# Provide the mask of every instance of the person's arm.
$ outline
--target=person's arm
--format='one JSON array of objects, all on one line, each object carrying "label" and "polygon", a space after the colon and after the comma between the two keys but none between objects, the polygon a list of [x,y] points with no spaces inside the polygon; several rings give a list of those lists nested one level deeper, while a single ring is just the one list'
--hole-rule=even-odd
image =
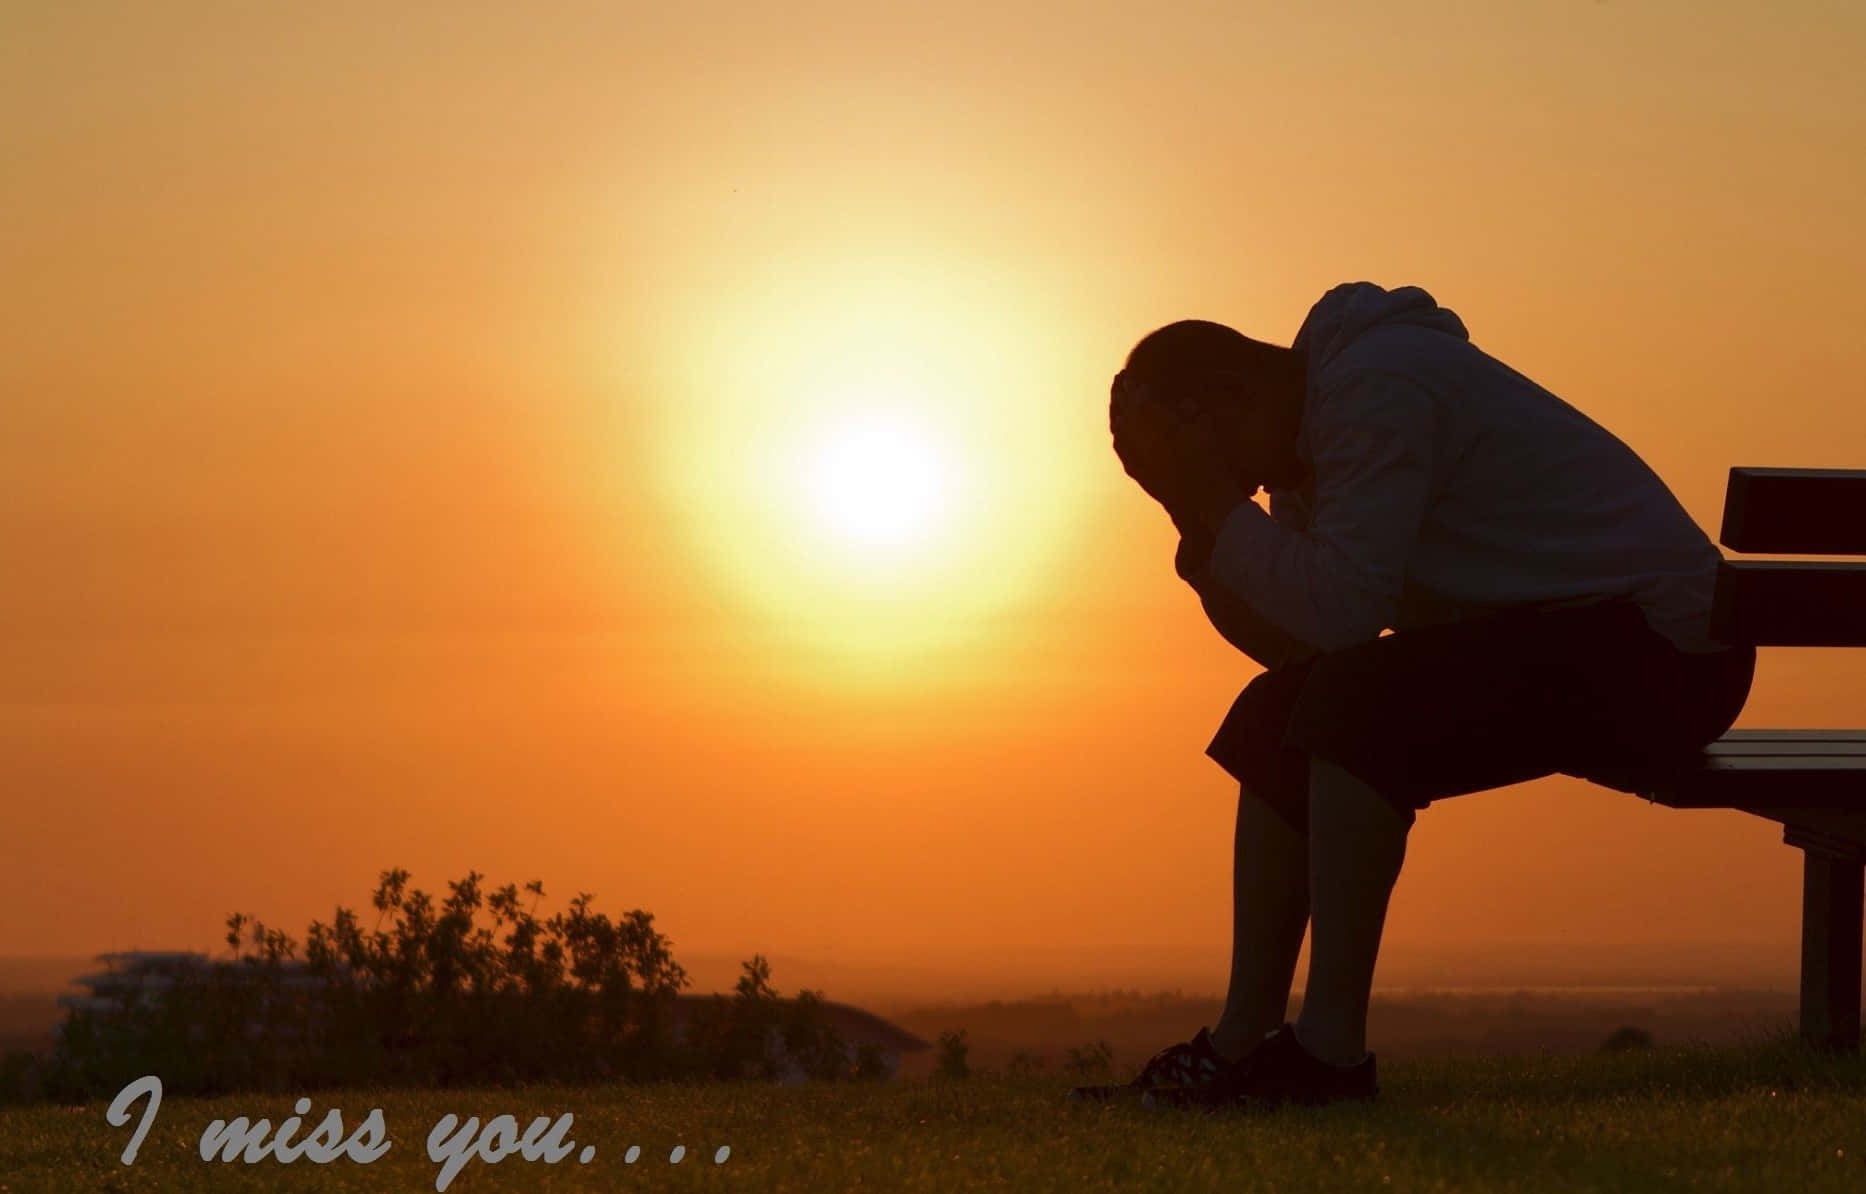
[{"label": "person's arm", "polygon": [[[1278,628],[1255,609],[1213,579],[1209,567],[1213,536],[1188,515],[1170,508],[1167,512],[1182,535],[1175,556],[1175,571],[1197,594],[1210,623],[1226,641],[1265,668],[1272,668],[1313,656],[1319,649]],[[1279,515],[1289,517],[1286,508],[1278,510]]]},{"label": "person's arm", "polygon": [[1233,506],[1216,531],[1208,567],[1214,580],[1292,638],[1330,650],[1376,638],[1395,618],[1409,560],[1428,499],[1432,462],[1434,411],[1431,395],[1410,381],[1390,374],[1366,373],[1355,378],[1316,412],[1310,438],[1315,478],[1314,503],[1306,530],[1281,524],[1249,500]]},{"label": "person's arm", "polygon": [[1308,529],[1310,517],[1308,505],[1299,492],[1292,490],[1270,490],[1269,495],[1269,507],[1272,518],[1277,522],[1296,530]]},{"label": "person's arm", "polygon": [[[1215,541],[1215,534],[1201,525],[1198,519],[1186,512],[1167,507],[1167,511],[1181,537],[1175,557],[1175,570],[1181,578],[1190,581],[1194,573],[1205,572]],[[1294,530],[1305,530],[1309,524],[1308,507],[1298,492],[1286,490],[1271,490],[1269,494],[1269,509],[1273,520]]]},{"label": "person's arm", "polygon": [[1198,595],[1209,621],[1225,640],[1263,667],[1274,668],[1305,659],[1319,653],[1319,648],[1286,632],[1212,578],[1208,570],[1202,569],[1184,578]]}]

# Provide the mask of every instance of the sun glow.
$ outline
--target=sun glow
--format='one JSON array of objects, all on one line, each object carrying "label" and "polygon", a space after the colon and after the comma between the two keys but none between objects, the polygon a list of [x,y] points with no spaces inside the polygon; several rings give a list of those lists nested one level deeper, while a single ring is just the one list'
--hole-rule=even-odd
[{"label": "sun glow", "polygon": [[1085,462],[1101,460],[1082,440],[1100,433],[1100,411],[1080,398],[1095,383],[1072,377],[1051,336],[1025,313],[1039,310],[1001,276],[876,261],[743,278],[732,291],[707,293],[706,318],[683,347],[688,366],[654,438],[663,451],[661,486],[693,549],[768,641],[785,643],[800,666],[840,683],[861,674],[888,675],[906,652],[993,641],[1007,632],[1009,610],[1031,596],[1082,520]]}]

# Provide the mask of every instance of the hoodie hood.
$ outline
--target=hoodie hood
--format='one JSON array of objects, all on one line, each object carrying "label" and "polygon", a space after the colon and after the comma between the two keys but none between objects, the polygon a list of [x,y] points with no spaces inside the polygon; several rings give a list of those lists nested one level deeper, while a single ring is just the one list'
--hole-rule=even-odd
[{"label": "hoodie hood", "polygon": [[1311,309],[1291,345],[1294,349],[1306,352],[1310,378],[1320,375],[1358,338],[1377,328],[1414,327],[1446,334],[1468,342],[1467,328],[1452,310],[1439,306],[1430,294],[1418,286],[1406,286],[1389,291],[1371,282],[1342,283],[1327,292]]}]

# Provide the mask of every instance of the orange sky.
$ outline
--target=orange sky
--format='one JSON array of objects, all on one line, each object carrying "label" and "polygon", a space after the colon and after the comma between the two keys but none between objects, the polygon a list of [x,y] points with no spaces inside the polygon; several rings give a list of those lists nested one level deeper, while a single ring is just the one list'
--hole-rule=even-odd
[{"label": "orange sky", "polygon": [[[1208,317],[1286,344],[1313,300],[1340,280],[1423,285],[1466,320],[1476,342],[1587,411],[1638,449],[1713,530],[1729,465],[1865,466],[1866,12],[1857,6],[1613,3],[1242,6],[747,4],[374,5],[94,4],[11,5],[0,23],[0,638],[0,954],[214,946],[235,909],[291,931],[367,901],[378,870],[402,865],[430,892],[476,868],[496,884],[543,878],[553,911],[580,889],[610,912],[645,906],[681,949],[837,953],[983,942],[1211,944],[1228,938],[1231,783],[1200,751],[1252,666],[1220,640],[1171,570],[1171,525],[1122,475],[1104,438],[1107,379],[1138,335],[1173,318]],[[1420,816],[1389,918],[1388,949],[1469,941],[1787,941],[1797,929],[1800,863],[1773,824],[1727,812],[1680,813],[1562,779],[1443,802]],[[808,503],[811,447],[867,406],[909,412],[937,447],[940,509],[902,551],[840,541]],[[1866,657],[1767,651],[1744,724],[1866,724]]]}]

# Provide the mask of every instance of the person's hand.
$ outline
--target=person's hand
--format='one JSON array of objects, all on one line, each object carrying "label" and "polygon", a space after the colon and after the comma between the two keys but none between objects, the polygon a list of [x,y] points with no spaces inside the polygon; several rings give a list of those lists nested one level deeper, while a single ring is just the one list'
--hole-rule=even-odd
[{"label": "person's hand", "polygon": [[1184,532],[1188,521],[1212,532],[1235,505],[1251,496],[1221,454],[1222,442],[1208,412],[1180,414],[1155,395],[1145,384],[1128,377],[1124,371],[1116,375],[1111,392],[1110,425],[1115,451],[1128,475],[1169,512]]},{"label": "person's hand", "polygon": [[1109,418],[1114,450],[1125,471],[1145,492],[1170,510],[1175,508],[1182,478],[1178,477],[1175,418],[1152,394],[1143,383],[1133,380],[1123,371],[1116,374],[1111,389]]}]

